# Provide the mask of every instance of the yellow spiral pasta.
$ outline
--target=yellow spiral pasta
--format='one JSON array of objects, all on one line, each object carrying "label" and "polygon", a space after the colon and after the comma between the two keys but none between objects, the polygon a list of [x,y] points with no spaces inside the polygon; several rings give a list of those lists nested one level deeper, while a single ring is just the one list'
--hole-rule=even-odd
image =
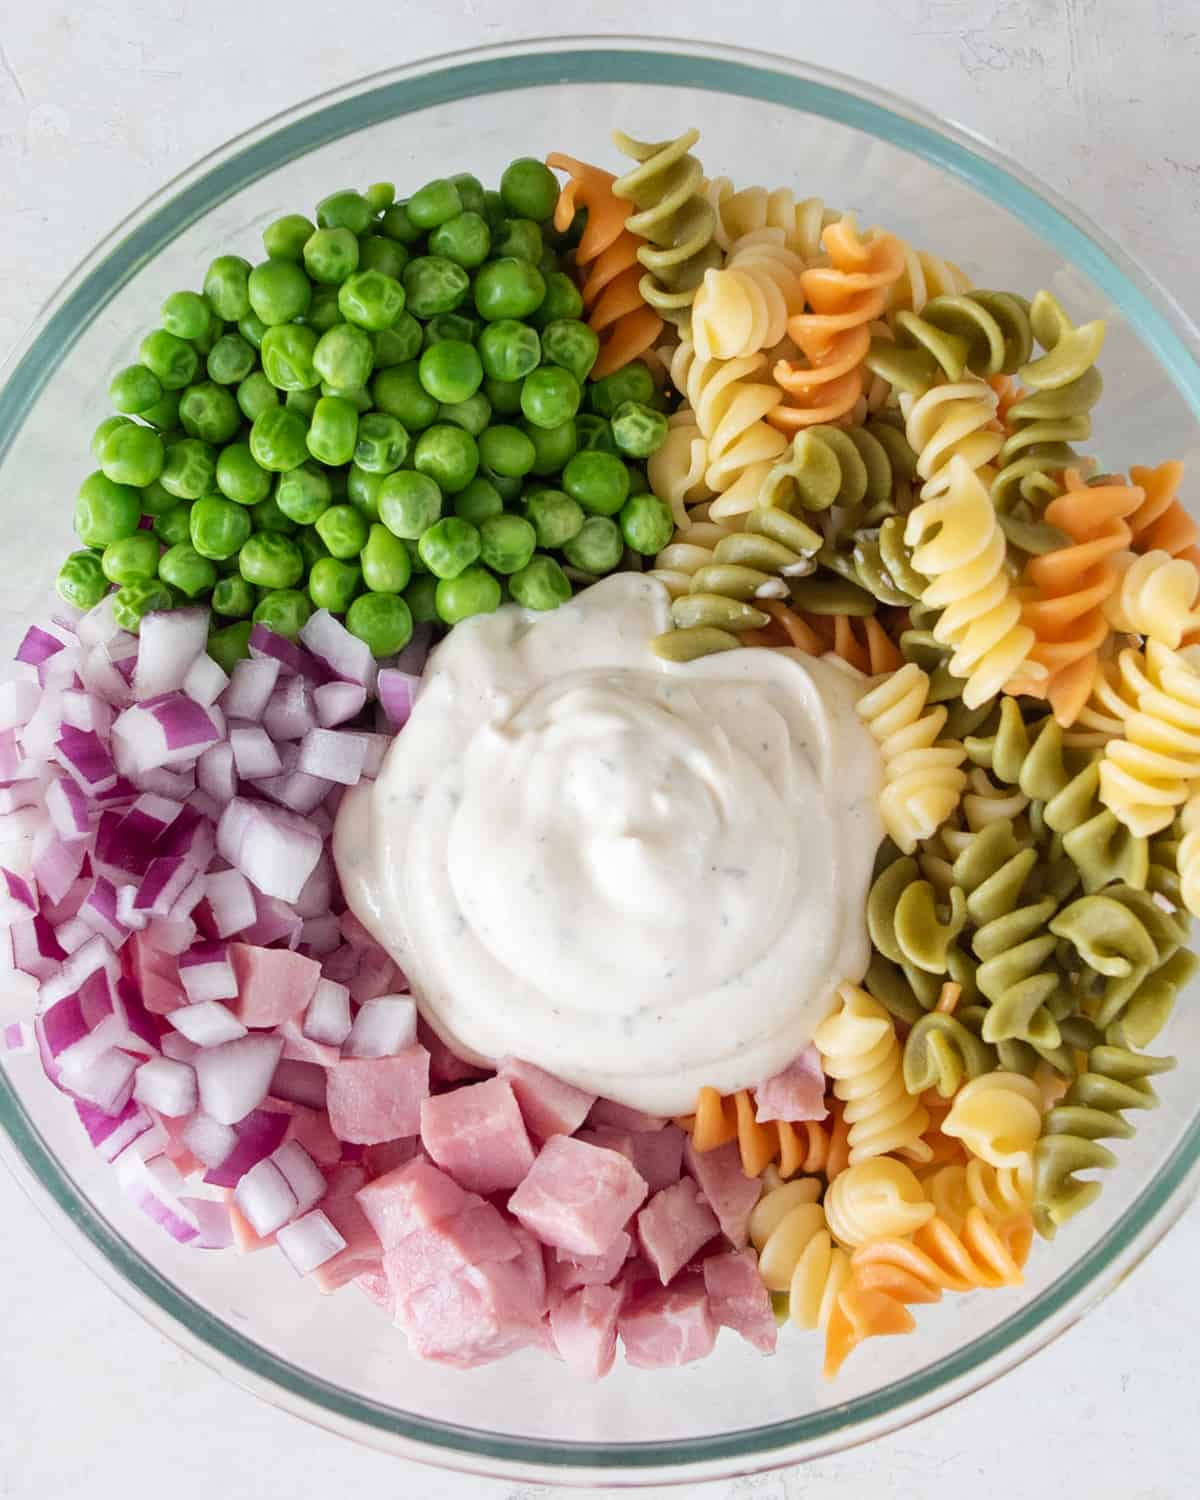
[{"label": "yellow spiral pasta", "polygon": [[1177,850],[1177,867],[1181,885],[1182,898],[1188,910],[1194,915],[1200,915],[1200,792],[1193,792],[1182,811],[1181,820],[1182,837]]},{"label": "yellow spiral pasta", "polygon": [[750,1218],[750,1239],[759,1255],[759,1272],[768,1291],[787,1294],[789,1322],[800,1329],[826,1328],[840,1292],[849,1277],[850,1255],[833,1241],[819,1197],[819,1184],[812,1178],[802,1178],[767,1191],[759,1201]]},{"label": "yellow spiral pasta", "polygon": [[932,499],[949,487],[951,460],[961,458],[971,470],[981,470],[997,455],[1005,439],[997,424],[998,394],[985,381],[971,377],[959,381],[936,385],[917,398],[906,392],[899,397],[907,441],[917,456],[916,472],[922,481],[921,499]]},{"label": "yellow spiral pasta", "polygon": [[1019,1074],[997,1071],[972,1080],[959,1091],[942,1126],[943,1133],[961,1140],[972,1154],[996,1169],[1017,1169],[1027,1167],[1041,1131],[1042,1117],[1042,1092],[1034,1081]]},{"label": "yellow spiral pasta", "polygon": [[1139,695],[1151,686],[1144,670],[1144,659],[1139,651],[1127,650],[1118,658],[1103,660],[1100,664],[1090,697],[1071,728],[1063,736],[1063,744],[1077,748],[1103,748],[1112,738],[1123,736],[1127,719],[1137,711]]},{"label": "yellow spiral pasta", "polygon": [[1105,603],[1104,611],[1111,629],[1143,635],[1173,649],[1179,648],[1185,636],[1200,628],[1200,609],[1196,608],[1200,590],[1200,570],[1186,557],[1173,557],[1165,550],[1157,549],[1139,555],[1131,551],[1119,552],[1110,562],[1121,580]]},{"label": "yellow spiral pasta", "polygon": [[960,1233],[970,1210],[977,1209],[990,1223],[998,1225],[1032,1212],[1033,1180],[1031,1159],[1014,1167],[998,1168],[972,1156],[965,1164],[948,1164],[923,1174],[923,1185],[938,1217],[947,1223],[956,1233]]},{"label": "yellow spiral pasta", "polygon": [[934,1216],[934,1207],[928,1200],[915,1173],[902,1162],[891,1156],[881,1156],[849,1165],[829,1187],[824,1202],[825,1218],[834,1237],[844,1248],[853,1249],[879,1237],[910,1235]]},{"label": "yellow spiral pasta", "polygon": [[647,475],[654,493],[669,504],[677,527],[685,527],[688,523],[688,507],[704,500],[711,494],[704,482],[704,474],[707,467],[707,445],[690,408],[686,404],[669,417],[666,439],[647,461]]},{"label": "yellow spiral pasta", "polygon": [[707,270],[692,307],[691,334],[698,355],[703,358],[729,359],[776,347],[787,334],[787,319],[802,308],[803,292],[800,277],[806,265],[802,257],[785,246],[783,230],[766,228],[748,234],[733,244],[724,267]]},{"label": "yellow spiral pasta", "polygon": [[[1194,780],[1200,776],[1200,674],[1183,655],[1151,639],[1145,647],[1143,672],[1147,683],[1137,691],[1137,709],[1126,717],[1124,737],[1109,740],[1100,764],[1100,800],[1135,836],[1148,836],[1169,826],[1178,808],[1188,799]],[[1126,670],[1133,676],[1137,665],[1131,662]],[[1136,653],[1128,652],[1122,654],[1122,667],[1127,657]]]},{"label": "yellow spiral pasta", "polygon": [[904,269],[900,278],[890,290],[887,308],[888,315],[905,309],[919,314],[927,302],[937,297],[960,294],[971,289],[972,282],[958,266],[927,251],[919,250],[897,237],[904,255]]},{"label": "yellow spiral pasta", "polygon": [[[961,699],[971,709],[994,697],[1026,661],[1037,640],[1032,629],[1021,622],[1021,607],[1005,567],[1007,544],[985,485],[961,454],[956,454],[947,467],[947,487],[935,498],[924,501],[911,512],[905,526],[904,543],[913,548],[912,565],[932,581],[920,597],[924,606],[942,611],[933,629],[935,639],[954,648],[947,667],[952,675],[965,679]],[[1029,663],[1025,675],[1033,677],[1045,669]]]},{"label": "yellow spiral pasta", "polygon": [[757,185],[736,190],[730,178],[720,177],[705,183],[703,193],[716,215],[714,238],[720,249],[728,253],[738,240],[765,228],[782,230],[786,247],[807,261],[815,260],[821,253],[820,241],[823,228],[841,216],[827,209],[823,200],[815,197],[797,200],[790,189],[768,190]]},{"label": "yellow spiral pasta", "polygon": [[929,1162],[932,1149],[921,1139],[930,1120],[920,1100],[907,1094],[903,1080],[902,1053],[891,1015],[866,990],[846,982],[839,987],[837,1008],[817,1029],[813,1036],[826,1074],[834,1080],[833,1093],[844,1103],[844,1116],[849,1129],[849,1159],[852,1165],[888,1152],[902,1151],[913,1160]]},{"label": "yellow spiral pasta", "polygon": [[880,748],[886,782],[878,803],[887,833],[903,853],[912,853],[919,841],[929,838],[955,810],[968,778],[961,768],[966,753],[960,741],[939,739],[948,711],[940,705],[925,712],[930,686],[928,676],[916,663],[909,663],[885,679],[861,698],[856,708]]}]

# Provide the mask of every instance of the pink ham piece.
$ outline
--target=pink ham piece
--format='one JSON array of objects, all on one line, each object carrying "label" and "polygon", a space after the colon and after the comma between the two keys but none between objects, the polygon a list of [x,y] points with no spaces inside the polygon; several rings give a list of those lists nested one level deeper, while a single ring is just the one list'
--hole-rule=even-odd
[{"label": "pink ham piece", "polygon": [[646,1181],[651,1194],[678,1181],[681,1175],[683,1149],[686,1138],[685,1134],[677,1125],[669,1124],[660,1130],[638,1132],[631,1136],[634,1166]]},{"label": "pink ham piece", "polygon": [[612,1100],[598,1098],[591,1110],[588,1121],[589,1125],[637,1133],[657,1131],[663,1128],[667,1122],[665,1117],[650,1115]]},{"label": "pink ham piece", "polygon": [[462,1212],[472,1200],[451,1178],[422,1158],[417,1158],[362,1187],[356,1195],[359,1204],[385,1250],[390,1250],[410,1235],[430,1229]]},{"label": "pink ham piece", "polygon": [[816,1047],[809,1044],[786,1069],[759,1085],[755,1093],[757,1107],[756,1118],[758,1122],[823,1120],[827,1114],[825,1102],[826,1080]]},{"label": "pink ham piece", "polygon": [[515,1096],[530,1135],[542,1143],[557,1134],[571,1135],[582,1125],[595,1101],[595,1096],[560,1080],[534,1065],[515,1058],[506,1058],[500,1063],[499,1076],[507,1081]]},{"label": "pink ham piece", "polygon": [[363,1178],[363,1174],[354,1169],[354,1176],[346,1177],[347,1168],[342,1168],[328,1174],[329,1186],[321,1205],[322,1211],[345,1242],[345,1248],[318,1267],[312,1274],[312,1279],[323,1293],[331,1293],[361,1276],[371,1274],[382,1274],[382,1248],[376,1235],[354,1195]]},{"label": "pink ham piece", "polygon": [[438,1084],[449,1084],[477,1080],[484,1076],[484,1070],[460,1058],[424,1021],[418,1020],[418,1040],[431,1054],[431,1080]]},{"label": "pink ham piece", "polygon": [[716,1336],[716,1328],[701,1277],[689,1277],[672,1286],[659,1288],[639,1297],[621,1313],[618,1322],[619,1333],[624,1344],[626,1361],[633,1366],[646,1369],[676,1367],[704,1358],[712,1351]]},{"label": "pink ham piece", "polygon": [[755,1347],[768,1354],[776,1351],[777,1327],[770,1297],[758,1272],[757,1261],[753,1251],[746,1249],[707,1257],[702,1266],[705,1286],[714,1320],[718,1325],[731,1328]]},{"label": "pink ham piece", "polygon": [[505,1079],[497,1077],[481,1083],[469,1085],[426,1099],[421,1106],[421,1140],[430,1157],[463,1187],[485,1195],[518,1187],[534,1163],[534,1152],[513,1090]]},{"label": "pink ham piece", "polygon": [[421,1127],[421,1103],[429,1095],[429,1053],[416,1044],[389,1058],[342,1060],[328,1072],[327,1105],[331,1126],[341,1140],[367,1146],[418,1134]]},{"label": "pink ham piece", "polygon": [[631,1236],[623,1230],[603,1255],[589,1256],[573,1255],[560,1249],[556,1250],[550,1264],[549,1280],[556,1293],[564,1294],[581,1287],[610,1284],[623,1267],[632,1245]]},{"label": "pink ham piece", "polygon": [[145,932],[134,932],[122,950],[122,957],[141,995],[144,1006],[152,1014],[166,1015],[188,1002],[179,977],[177,958],[155,948]]},{"label": "pink ham piece", "polygon": [[550,1313],[550,1326],[554,1347],[572,1372],[587,1380],[596,1381],[609,1373],[615,1360],[618,1320],[623,1298],[620,1288],[599,1285],[582,1287],[553,1302]]},{"label": "pink ham piece", "polygon": [[644,1254],[656,1270],[664,1286],[670,1283],[682,1268],[706,1243],[720,1232],[719,1223],[693,1180],[686,1177],[655,1194],[637,1216],[638,1237]]},{"label": "pink ham piece", "polygon": [[454,1215],[430,1227],[412,1232],[384,1252],[384,1268],[396,1297],[404,1297],[431,1285],[454,1279],[466,1270],[492,1262],[516,1260],[522,1251],[511,1226],[492,1204],[477,1200]]},{"label": "pink ham piece", "polygon": [[736,1249],[743,1249],[748,1243],[750,1215],[761,1194],[762,1184],[759,1179],[744,1176],[738,1144],[732,1141],[709,1152],[697,1152],[689,1138],[684,1145],[684,1159],[688,1170],[695,1179],[717,1217],[722,1232]]},{"label": "pink ham piece", "polygon": [[620,1234],[632,1213],[645,1201],[648,1187],[625,1156],[562,1135],[553,1137],[543,1147],[526,1177],[509,1201],[509,1208],[542,1243],[586,1256],[606,1253]]},{"label": "pink ham piece", "polygon": [[308,1006],[321,978],[321,966],[315,960],[284,950],[231,942],[228,946],[228,958],[232,965],[237,986],[237,995],[230,1007],[242,1024],[250,1028],[276,1027]]}]

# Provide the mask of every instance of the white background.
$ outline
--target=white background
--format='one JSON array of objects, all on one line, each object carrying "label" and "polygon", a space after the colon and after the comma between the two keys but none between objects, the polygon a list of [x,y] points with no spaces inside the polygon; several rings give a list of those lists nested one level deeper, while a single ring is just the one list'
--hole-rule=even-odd
[{"label": "white background", "polygon": [[[0,0],[0,359],[62,276],[120,218],[192,160],[275,111],[374,69],[445,50],[548,32],[581,34],[646,29],[738,43],[827,64],[894,89],[989,138],[1092,214],[1196,315],[1200,300],[1200,0],[742,0],[650,7],[636,0],[452,0],[353,0],[347,4],[265,0]],[[0,1173],[0,1496],[24,1499],[269,1500],[364,1493],[421,1495],[422,1500],[533,1500],[528,1488],[437,1473],[361,1451],[253,1401],[175,1350],[84,1272]],[[1075,1492],[1096,1500],[1161,1500],[1195,1493],[1200,1472],[1195,1373],[1200,1317],[1194,1270],[1200,1250],[1200,1213],[1193,1209],[1161,1248],[1087,1321],[1008,1379],[917,1427],[868,1448],[800,1470],[705,1488],[705,1500],[754,1495],[762,1500],[933,1496],[966,1489],[978,1500]]]}]

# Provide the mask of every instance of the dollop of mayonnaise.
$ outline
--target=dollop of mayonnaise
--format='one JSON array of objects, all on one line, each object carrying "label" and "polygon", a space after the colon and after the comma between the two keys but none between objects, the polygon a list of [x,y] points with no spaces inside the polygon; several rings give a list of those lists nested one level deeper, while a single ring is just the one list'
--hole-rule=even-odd
[{"label": "dollop of mayonnaise", "polygon": [[335,828],[334,854],[349,906],[406,972],[422,1015],[453,1050],[480,1064],[515,1055],[587,1090],[656,1114],[689,1112],[703,1084],[726,1093],[756,1084],[787,1066],[831,1009],[836,983],[862,976],[869,955],[864,913],[873,860],[883,832],[876,804],[882,777],[877,747],[854,713],[864,679],[834,663],[779,649],[746,648],[678,666],[655,658],[647,641],[670,626],[669,599],[660,582],[624,573],[600,582],[550,614],[509,607],[460,623],[432,655],[411,718],[388,752],[379,778],[348,792]]}]

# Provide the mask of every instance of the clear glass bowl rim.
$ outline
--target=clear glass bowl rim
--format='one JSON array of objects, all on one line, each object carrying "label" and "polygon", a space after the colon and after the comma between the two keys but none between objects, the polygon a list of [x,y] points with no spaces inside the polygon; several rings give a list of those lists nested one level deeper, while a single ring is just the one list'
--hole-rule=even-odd
[{"label": "clear glass bowl rim", "polygon": [[[824,68],[722,44],[617,35],[539,38],[445,54],[368,76],[302,103],[230,141],[173,180],[113,230],[58,288],[6,362],[0,396],[0,463],[59,359],[132,274],[217,203],[289,160],[368,125],[469,96],[568,83],[646,83],[727,93],[822,116],[904,149],[967,183],[1012,213],[1090,277],[1125,315],[1200,421],[1200,336],[1173,298],[1085,216],[977,136],[881,89]],[[861,1398],[785,1422],[681,1442],[586,1444],[531,1440],[409,1416],[325,1383],[245,1338],[178,1290],[117,1234],[73,1185],[38,1134],[9,1079],[0,1068],[0,1153],[22,1186],[75,1250],[120,1297],[166,1335],[251,1392],[330,1430],[405,1457],[480,1474],[572,1484],[696,1482],[793,1463],[862,1443],[935,1411],[999,1376],[1057,1336],[1120,1282],[1184,1211],[1200,1183],[1200,1114],[1124,1216],[1046,1290],[991,1331],[926,1368]]]}]

